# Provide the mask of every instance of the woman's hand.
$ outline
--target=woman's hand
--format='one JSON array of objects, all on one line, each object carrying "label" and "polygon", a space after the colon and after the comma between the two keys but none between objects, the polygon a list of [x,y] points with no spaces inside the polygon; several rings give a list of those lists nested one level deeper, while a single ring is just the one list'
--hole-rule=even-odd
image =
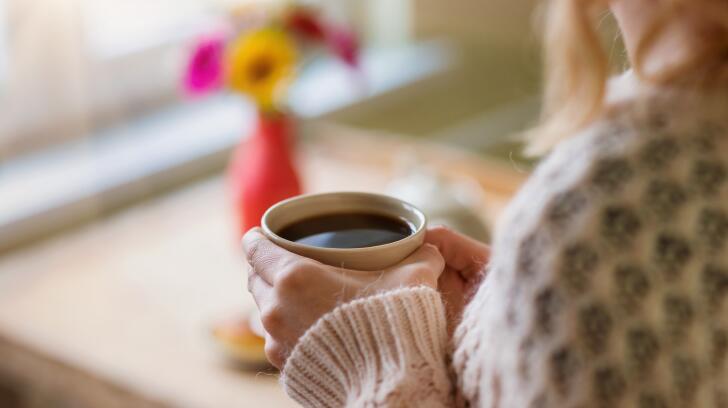
[{"label": "woman's hand", "polygon": [[489,261],[490,255],[490,247],[482,243],[443,227],[434,227],[427,230],[426,242],[437,247],[445,261],[445,269],[438,281],[438,288],[444,300],[448,317],[448,327],[451,334],[462,317],[463,310],[472,297],[485,274],[485,267]]},{"label": "woman's hand", "polygon": [[243,241],[246,256],[250,266],[248,274],[248,289],[254,297],[260,311],[261,319],[266,332],[265,354],[274,366],[281,368],[300,337],[322,316],[339,305],[354,299],[401,287],[425,285],[436,289],[445,264],[436,246],[426,244],[399,264],[380,272],[363,272],[328,266],[314,260],[296,255],[277,246],[270,241],[256,228],[246,234]]}]

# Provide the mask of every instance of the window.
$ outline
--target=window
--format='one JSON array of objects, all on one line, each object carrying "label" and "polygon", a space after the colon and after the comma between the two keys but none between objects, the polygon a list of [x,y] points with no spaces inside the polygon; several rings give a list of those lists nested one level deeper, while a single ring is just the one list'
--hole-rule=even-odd
[{"label": "window", "polygon": [[[208,27],[224,12],[233,6],[250,3],[280,3],[284,0],[0,0],[0,161],[95,134],[100,130],[150,112],[176,101],[178,97],[178,80],[189,39]],[[341,16],[358,2],[325,0],[315,0],[330,10],[338,11]],[[2,5],[6,12],[3,24]]]},{"label": "window", "polygon": [[[177,87],[190,38],[203,30],[231,5],[248,2],[269,2],[273,0],[0,0],[6,11],[6,20],[0,19],[0,34],[7,33],[0,55],[7,65],[4,92],[0,92],[0,198],[0,252],[94,217],[223,167],[231,149],[254,121],[255,111],[244,99],[223,93],[196,102],[179,101]],[[304,117],[316,117],[441,72],[447,65],[447,54],[436,45],[366,50],[362,63],[369,85],[364,93],[352,95],[346,91],[351,79],[340,64],[325,60],[310,65],[291,94],[291,107]],[[377,0],[378,11],[369,8],[369,3],[352,0],[316,0],[332,18],[349,19],[360,31],[369,34],[370,20],[381,16],[390,0]],[[401,37],[401,30],[390,30],[394,37]],[[393,25],[391,15],[386,24]]]},{"label": "window", "polygon": [[177,84],[188,40],[206,28],[215,17],[233,4],[262,0],[0,0],[0,5],[6,12],[4,18],[0,7],[0,130],[0,160],[93,135],[99,130],[150,112],[178,100]]}]

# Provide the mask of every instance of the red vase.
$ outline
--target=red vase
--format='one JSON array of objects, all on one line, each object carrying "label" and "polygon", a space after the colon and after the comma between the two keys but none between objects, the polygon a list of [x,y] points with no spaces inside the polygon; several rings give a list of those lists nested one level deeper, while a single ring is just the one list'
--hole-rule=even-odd
[{"label": "red vase", "polygon": [[294,129],[291,118],[284,114],[259,114],[257,124],[251,137],[239,144],[234,153],[228,169],[229,182],[234,209],[238,218],[240,236],[250,229],[260,225],[262,215],[273,204],[301,193],[299,178],[293,162],[292,143]]}]

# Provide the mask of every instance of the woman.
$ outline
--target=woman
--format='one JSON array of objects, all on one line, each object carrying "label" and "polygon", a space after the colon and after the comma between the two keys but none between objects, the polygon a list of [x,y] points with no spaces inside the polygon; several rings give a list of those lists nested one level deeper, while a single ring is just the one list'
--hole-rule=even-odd
[{"label": "woman", "polygon": [[[728,407],[728,142],[728,3],[724,0],[614,0],[607,2],[620,25],[634,70],[606,88],[607,62],[595,31],[596,19],[606,0],[552,0],[547,24],[546,107],[544,124],[534,132],[530,151],[540,153],[552,150],[507,209],[496,230],[491,258],[489,248],[442,228],[430,229],[425,246],[375,281],[362,281],[341,270],[293,255],[273,245],[254,229],[244,239],[250,265],[249,287],[262,311],[268,358],[283,370],[282,381],[289,395],[306,406],[394,406],[563,407],[606,406],[655,407]],[[457,327],[451,339],[447,328]]]}]

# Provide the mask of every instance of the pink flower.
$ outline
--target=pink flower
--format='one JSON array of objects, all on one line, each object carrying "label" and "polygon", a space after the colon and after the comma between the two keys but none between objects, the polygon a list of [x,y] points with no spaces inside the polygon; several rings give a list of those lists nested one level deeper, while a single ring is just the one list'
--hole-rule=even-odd
[{"label": "pink flower", "polygon": [[213,34],[204,36],[198,39],[187,66],[182,85],[187,94],[191,96],[197,96],[218,88],[223,84],[224,78],[224,65],[223,61],[225,46],[225,36],[223,32]]},{"label": "pink flower", "polygon": [[350,30],[342,27],[330,26],[327,31],[327,35],[326,42],[333,52],[349,66],[353,68],[358,68],[359,64],[359,44],[356,35]]}]

